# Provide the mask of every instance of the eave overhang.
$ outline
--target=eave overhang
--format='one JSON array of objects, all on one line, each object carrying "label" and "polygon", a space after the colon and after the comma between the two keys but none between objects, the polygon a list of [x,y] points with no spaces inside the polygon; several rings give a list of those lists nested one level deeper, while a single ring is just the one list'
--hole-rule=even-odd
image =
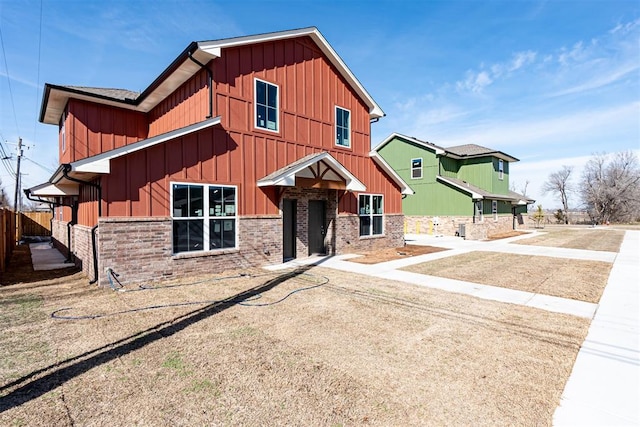
[{"label": "eave overhang", "polygon": [[147,113],[194,75],[201,70],[200,65],[190,59],[190,55],[201,64],[206,64],[213,59],[220,57],[224,48],[292,38],[304,36],[309,36],[326,56],[331,63],[368,107],[370,120],[386,116],[384,112],[362,85],[315,26],[300,29],[256,35],[209,41],[193,42],[141,93],[134,99],[122,99],[97,93],[77,87],[62,86],[46,83],[40,111],[39,121],[43,123],[58,125],[65,108],[70,98],[85,100],[95,103]]},{"label": "eave overhang", "polygon": [[468,186],[462,185],[454,181],[438,175],[435,180],[445,183],[454,187],[470,195],[473,200],[483,200],[484,196],[470,187]]},{"label": "eave overhang", "polygon": [[77,184],[53,184],[48,182],[30,188],[24,191],[28,191],[30,195],[37,197],[54,197],[75,196],[79,196],[79,189]]},{"label": "eave overhang", "polygon": [[366,191],[366,186],[361,182],[346,168],[341,164],[327,152],[322,152],[306,156],[258,180],[256,185],[259,187],[278,186],[283,187],[295,187],[300,179],[331,182],[344,184],[344,190],[355,192],[359,192]]},{"label": "eave overhang", "polygon": [[390,176],[395,183],[399,186],[401,190],[401,194],[406,195],[412,195],[416,193],[412,189],[395,171],[379,154],[377,151],[373,150],[369,154],[373,161],[386,173]]},{"label": "eave overhang", "polygon": [[413,137],[411,137],[394,132],[377,145],[373,150],[377,152],[390,142],[395,139],[402,139],[406,141],[414,144],[422,148],[424,148],[434,152],[437,155],[441,155],[445,153],[445,149],[434,144],[424,141],[419,140]]}]

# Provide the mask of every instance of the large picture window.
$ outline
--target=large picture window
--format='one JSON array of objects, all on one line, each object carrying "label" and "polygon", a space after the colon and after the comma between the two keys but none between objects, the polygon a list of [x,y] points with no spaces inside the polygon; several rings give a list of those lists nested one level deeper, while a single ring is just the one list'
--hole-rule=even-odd
[{"label": "large picture window", "polygon": [[344,147],[350,147],[350,111],[336,106],[336,145]]},{"label": "large picture window", "polygon": [[173,253],[214,250],[218,249],[233,248],[237,246],[236,240],[237,216],[236,208],[237,204],[237,192],[235,186],[226,186],[173,183],[172,188],[173,249]]},{"label": "large picture window", "polygon": [[255,127],[267,130],[277,132],[279,129],[279,108],[278,104],[279,97],[278,92],[279,88],[275,85],[261,80],[255,79]]},{"label": "large picture window", "polygon": [[359,197],[358,204],[360,223],[359,235],[364,236],[383,235],[383,195],[377,195],[361,194]]}]

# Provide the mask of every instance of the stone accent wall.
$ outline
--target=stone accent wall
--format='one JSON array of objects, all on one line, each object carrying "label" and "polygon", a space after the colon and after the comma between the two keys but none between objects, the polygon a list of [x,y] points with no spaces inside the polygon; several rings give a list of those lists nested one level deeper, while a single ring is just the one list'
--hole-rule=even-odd
[{"label": "stone accent wall", "polygon": [[218,251],[172,254],[172,222],[170,218],[105,218],[100,220],[99,229],[99,244],[100,258],[99,263],[100,285],[109,285],[105,269],[110,268],[120,275],[119,279],[124,284],[149,283],[160,279],[187,277],[199,274],[214,273],[232,269],[266,265],[282,262],[281,236],[282,230],[282,219],[278,216],[266,217],[241,217],[238,222],[239,248]]},{"label": "stone accent wall", "polygon": [[336,253],[339,254],[388,248],[400,247],[404,245],[403,223],[405,218],[403,214],[384,214],[384,235],[380,236],[375,236],[359,237],[359,216],[352,214],[342,214],[337,217],[336,236]]},{"label": "stone accent wall", "polygon": [[488,237],[496,234],[505,233],[513,230],[513,215],[499,215],[497,220],[493,220],[493,216],[484,216],[483,221],[474,223],[472,217],[456,216],[439,216],[439,226],[434,227],[434,216],[406,216],[404,227],[406,233],[413,234],[436,234],[451,236],[455,236],[459,229],[460,224],[465,224],[465,239],[470,240],[482,240]]}]

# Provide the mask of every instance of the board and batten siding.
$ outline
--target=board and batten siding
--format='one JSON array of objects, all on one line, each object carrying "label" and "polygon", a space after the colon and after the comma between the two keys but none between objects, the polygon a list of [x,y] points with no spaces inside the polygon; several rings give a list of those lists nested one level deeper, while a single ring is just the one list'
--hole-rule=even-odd
[{"label": "board and batten siding", "polygon": [[[383,194],[385,213],[402,213],[400,190],[370,158],[370,126],[368,108],[307,36],[294,39],[263,43],[250,46],[223,49],[222,56],[208,63],[214,74],[214,116],[221,116],[221,124],[112,161],[111,174],[103,178],[103,196],[107,202],[102,216],[169,216],[170,182],[212,183],[238,186],[238,214],[243,215],[279,215],[277,188],[257,188],[257,180],[309,154],[327,150],[367,187],[367,193]],[[203,70],[186,82],[150,112],[149,137],[203,120],[208,111],[208,96],[206,84],[206,74]],[[254,81],[255,77],[279,86],[279,130],[274,132],[254,128]],[[335,105],[351,111],[351,148],[344,148],[335,146]],[[341,195],[338,208],[340,213],[357,213],[357,193]]]}]

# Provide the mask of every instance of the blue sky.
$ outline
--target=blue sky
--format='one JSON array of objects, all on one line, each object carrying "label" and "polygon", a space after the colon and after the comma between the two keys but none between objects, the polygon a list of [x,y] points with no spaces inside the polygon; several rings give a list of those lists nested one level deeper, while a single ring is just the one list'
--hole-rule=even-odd
[{"label": "blue sky", "polygon": [[[142,91],[191,42],[313,26],[317,27],[388,115],[372,126],[372,142],[374,146],[394,131],[444,146],[473,143],[500,150],[521,159],[510,167],[511,183],[520,192],[528,180],[527,194],[549,209],[561,206],[552,195],[543,195],[540,189],[549,174],[572,164],[577,179],[583,165],[595,152],[640,151],[640,2],[634,1],[357,1],[141,1],[39,1],[0,0],[0,30],[3,38],[0,54],[0,139],[5,150],[14,154],[9,162],[15,169],[15,145],[20,136],[28,148],[25,152],[23,189],[46,181],[57,166],[57,127],[37,123],[45,83],[121,88]],[[1,183],[13,201],[14,179],[0,163]],[[576,206],[580,200],[574,196],[569,205]]]}]

